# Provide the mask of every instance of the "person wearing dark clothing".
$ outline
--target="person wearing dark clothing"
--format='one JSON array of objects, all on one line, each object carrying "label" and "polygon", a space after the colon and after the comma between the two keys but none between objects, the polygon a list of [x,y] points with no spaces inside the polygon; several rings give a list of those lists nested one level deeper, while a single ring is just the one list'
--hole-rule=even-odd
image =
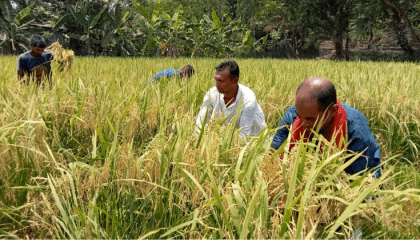
[{"label": "person wearing dark clothing", "polygon": [[22,54],[18,57],[17,64],[17,74],[18,80],[24,80],[23,82],[25,83],[24,76],[27,76],[26,80],[26,84],[29,85],[31,74],[37,83],[37,85],[41,84],[43,78],[47,78],[50,82],[51,74],[51,61],[55,57],[51,51],[44,51],[46,47],[46,42],[44,38],[39,36],[32,36],[31,41],[30,50]]}]

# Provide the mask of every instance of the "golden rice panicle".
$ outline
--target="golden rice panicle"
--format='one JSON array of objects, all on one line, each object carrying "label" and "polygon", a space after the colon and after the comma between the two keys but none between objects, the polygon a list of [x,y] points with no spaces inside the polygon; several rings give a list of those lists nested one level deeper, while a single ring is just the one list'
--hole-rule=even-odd
[{"label": "golden rice panicle", "polygon": [[57,40],[57,41],[50,45],[47,49],[52,51],[54,54],[54,59],[60,66],[59,70],[62,71],[68,72],[71,68],[73,61],[75,57],[74,52],[71,50],[64,49]]}]

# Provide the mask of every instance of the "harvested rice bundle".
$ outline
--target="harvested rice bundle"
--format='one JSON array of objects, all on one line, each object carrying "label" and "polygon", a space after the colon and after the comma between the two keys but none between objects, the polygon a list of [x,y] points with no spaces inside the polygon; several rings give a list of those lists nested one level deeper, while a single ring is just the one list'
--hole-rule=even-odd
[{"label": "harvested rice bundle", "polygon": [[46,49],[52,51],[54,54],[54,59],[59,65],[60,63],[60,71],[69,71],[72,65],[72,63],[75,57],[74,52],[71,50],[64,49],[57,40],[57,41],[51,45]]}]

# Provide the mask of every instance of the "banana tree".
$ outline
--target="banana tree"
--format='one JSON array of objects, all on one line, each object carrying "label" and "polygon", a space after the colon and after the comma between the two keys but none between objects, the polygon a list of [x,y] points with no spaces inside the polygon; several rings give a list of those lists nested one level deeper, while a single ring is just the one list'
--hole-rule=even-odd
[{"label": "banana tree", "polygon": [[34,23],[35,17],[29,13],[31,13],[32,5],[22,8],[22,6],[18,5],[13,9],[11,2],[6,0],[2,0],[0,3],[0,34],[2,34],[4,38],[0,44],[0,47],[3,48],[10,49],[11,53],[15,54],[20,53],[26,51],[30,44],[30,39],[33,34],[44,31],[43,27]]},{"label": "banana tree", "polygon": [[[173,15],[172,17],[168,15],[165,11],[162,11],[162,15],[163,17],[160,25],[162,28],[161,34],[163,42],[169,46],[169,51],[168,55],[177,56],[181,55],[181,50],[187,51],[189,45],[190,47],[191,42],[188,37],[190,35],[186,31],[185,24],[183,21],[183,14],[184,10],[182,5],[180,5],[177,11]],[[182,39],[178,38],[182,35]]]},{"label": "banana tree", "polygon": [[110,52],[114,55],[123,56],[131,55],[136,53],[136,49],[131,39],[133,31],[130,27],[125,26],[125,24],[130,17],[130,12],[126,11],[124,14],[120,3],[116,3],[115,8],[114,15],[107,11],[107,23],[104,29],[105,35],[101,42],[102,48],[110,48]]},{"label": "banana tree", "polygon": [[134,6],[136,11],[143,17],[145,29],[141,31],[148,34],[139,35],[137,38],[145,38],[146,40],[144,45],[140,47],[142,51],[141,50],[143,56],[149,51],[155,51],[158,47],[162,48],[162,44],[159,33],[162,28],[162,24],[156,24],[159,17],[160,6],[160,2],[158,0],[156,3],[152,14],[150,15],[144,7],[139,4],[137,0],[131,0]]},{"label": "banana tree", "polygon": [[236,53],[251,41],[250,36],[250,30],[246,28],[244,24],[237,20],[237,21],[232,20],[226,13],[222,13],[227,21],[222,23],[214,10],[211,19],[206,15],[204,14],[201,28],[195,28],[194,33],[199,40],[196,44],[194,53],[201,51],[203,55],[217,57],[223,57],[226,53],[231,54]]},{"label": "banana tree", "polygon": [[81,41],[85,43],[87,50],[88,54],[91,54],[92,44],[95,43],[101,43],[98,39],[102,37],[105,33],[102,29],[96,28],[100,19],[103,14],[108,8],[106,6],[95,15],[89,15],[85,14],[87,6],[82,6],[81,1],[76,5],[76,9],[71,5],[68,6],[69,11],[64,13],[64,14],[55,24],[53,30],[55,31],[59,28],[63,26],[69,27],[73,19],[82,27],[82,34],[73,33],[69,33],[70,37]]}]

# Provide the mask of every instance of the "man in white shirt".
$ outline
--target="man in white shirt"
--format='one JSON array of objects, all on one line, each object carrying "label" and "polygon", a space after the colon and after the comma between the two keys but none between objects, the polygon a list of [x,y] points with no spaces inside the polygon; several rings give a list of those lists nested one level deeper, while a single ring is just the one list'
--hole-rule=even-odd
[{"label": "man in white shirt", "polygon": [[204,122],[206,114],[208,111],[206,127],[214,110],[216,117],[227,117],[226,121],[229,122],[233,120],[241,101],[242,101],[242,105],[236,126],[236,127],[241,129],[240,134],[241,138],[248,136],[253,136],[260,132],[266,125],[264,114],[256,99],[254,92],[249,88],[238,83],[239,77],[239,67],[236,61],[225,61],[215,67],[216,71],[215,75],[216,85],[207,92],[204,98],[203,104],[198,115],[196,122],[198,126],[197,131],[199,133]]}]

